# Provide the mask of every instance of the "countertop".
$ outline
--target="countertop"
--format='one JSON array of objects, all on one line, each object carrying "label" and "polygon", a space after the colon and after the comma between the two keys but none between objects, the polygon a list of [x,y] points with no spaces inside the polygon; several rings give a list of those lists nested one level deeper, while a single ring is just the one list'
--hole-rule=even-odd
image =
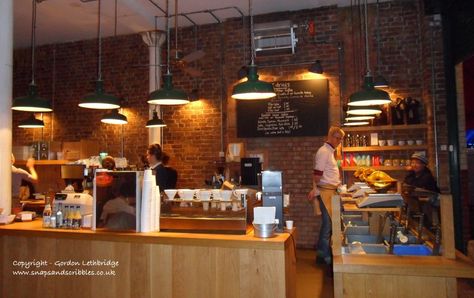
[{"label": "countertop", "polygon": [[191,245],[217,247],[253,248],[258,249],[285,250],[285,246],[294,240],[293,235],[296,229],[282,233],[277,233],[275,237],[265,239],[254,237],[253,230],[245,235],[217,234],[189,233],[165,232],[136,233],[132,232],[116,232],[100,229],[93,231],[89,229],[72,230],[64,229],[52,229],[42,228],[42,222],[40,218],[30,222],[17,222],[7,225],[0,225],[0,236],[21,236],[40,237],[97,240],[121,242],[151,243],[181,245]]}]

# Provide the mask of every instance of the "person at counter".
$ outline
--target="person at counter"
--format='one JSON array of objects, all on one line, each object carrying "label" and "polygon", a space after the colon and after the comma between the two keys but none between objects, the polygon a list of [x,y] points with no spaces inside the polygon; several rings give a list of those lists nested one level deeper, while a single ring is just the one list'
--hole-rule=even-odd
[{"label": "person at counter", "polygon": [[112,156],[108,155],[103,159],[101,164],[102,166],[102,168],[109,170],[115,170],[116,168],[116,166],[114,158]]},{"label": "person at counter", "polygon": [[[403,182],[403,189],[404,197],[408,206],[411,211],[422,212],[424,215],[423,221],[425,226],[430,228],[439,224],[439,199],[438,195],[440,191],[436,181],[432,173],[428,167],[428,160],[425,155],[419,153],[415,153],[411,156],[410,169]],[[421,201],[419,197],[425,197],[429,199],[426,201]]]},{"label": "person at counter", "polygon": [[163,153],[162,149],[160,145],[155,143],[148,147],[146,157],[151,170],[156,177],[156,182],[162,192],[167,189],[174,189],[176,185],[176,181],[170,173],[163,163]]},{"label": "person at counter", "polygon": [[20,187],[23,180],[28,181],[34,183],[38,183],[38,175],[34,167],[36,161],[32,158],[28,158],[26,165],[28,171],[14,166],[15,161],[15,157],[12,153],[11,158],[12,166],[12,210],[15,209],[21,208],[19,193],[20,195]]},{"label": "person at counter", "polygon": [[176,187],[178,175],[177,171],[173,168],[168,165],[170,158],[170,156],[165,152],[163,152],[162,160],[162,164],[164,165],[167,172],[167,183],[166,187],[170,189],[175,189]]},{"label": "person at counter", "polygon": [[429,160],[422,154],[418,153],[414,153],[411,157],[410,170],[408,174],[404,180],[404,184],[427,190],[433,192],[439,193],[440,191],[437,185],[437,183],[430,170],[427,166]]},{"label": "person at counter", "polygon": [[336,147],[339,146],[345,134],[341,128],[335,126],[331,126],[328,132],[327,140],[318,150],[315,156],[313,174],[313,188],[308,195],[308,199],[313,203],[315,210],[315,215],[322,215],[322,219],[317,249],[317,258],[315,262],[330,265],[332,262],[332,256],[330,244],[332,230],[331,215],[332,211],[331,200],[341,182],[339,169],[334,155]]}]

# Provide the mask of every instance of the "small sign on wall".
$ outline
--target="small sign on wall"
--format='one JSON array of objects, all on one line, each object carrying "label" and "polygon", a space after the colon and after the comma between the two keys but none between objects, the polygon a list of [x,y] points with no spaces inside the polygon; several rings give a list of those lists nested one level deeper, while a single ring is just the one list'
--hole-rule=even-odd
[{"label": "small sign on wall", "polygon": [[318,79],[316,80],[284,81],[278,81],[273,83],[274,88],[277,95],[275,98],[262,100],[237,101],[237,133],[238,137],[280,137],[303,136],[325,136],[328,130],[329,98],[328,79]]}]

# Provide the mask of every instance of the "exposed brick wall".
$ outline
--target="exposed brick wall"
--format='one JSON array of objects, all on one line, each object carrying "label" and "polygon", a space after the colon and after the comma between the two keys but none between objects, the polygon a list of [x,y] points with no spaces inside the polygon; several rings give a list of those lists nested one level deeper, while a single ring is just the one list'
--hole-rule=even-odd
[{"label": "exposed brick wall", "polygon": [[[237,81],[238,68],[249,63],[248,19],[243,28],[242,19],[232,19],[217,25],[199,26],[195,32],[192,27],[179,29],[178,47],[186,54],[194,50],[196,36],[198,47],[206,51],[206,56],[193,65],[203,71],[203,77],[194,79],[173,65],[172,69],[174,85],[188,92],[195,88],[199,89],[200,100],[185,106],[163,107],[164,120],[169,125],[164,130],[164,150],[171,154],[171,165],[179,171],[179,187],[202,187],[204,179],[213,173],[221,149],[221,128],[223,132],[224,149],[229,142],[244,142],[248,150],[267,151],[269,167],[284,172],[284,191],[291,193],[290,215],[298,228],[298,247],[314,247],[320,223],[319,218],[314,217],[305,197],[311,186],[312,156],[323,142],[325,137],[237,139],[235,103],[230,97],[232,87]],[[343,73],[342,97],[345,102],[350,94],[358,90],[365,72],[363,37],[360,33],[359,13],[357,8],[333,6],[294,12],[279,12],[255,17],[255,23],[290,19],[300,26],[296,31],[298,40],[296,55],[263,56],[257,58],[261,76],[264,80],[293,80],[314,78],[305,70],[309,65],[274,67],[280,64],[308,62],[318,59],[322,61],[330,89],[330,124],[339,123],[341,106],[338,74]],[[418,1],[395,1],[380,4],[381,66],[376,66],[375,35],[375,6],[371,4],[369,10],[371,67],[373,74],[378,69],[390,82],[389,92],[393,98],[410,96],[423,101],[426,121],[432,125],[431,100],[430,17],[425,17]],[[93,90],[92,82],[96,76],[96,43],[92,40],[38,48],[38,82],[42,97],[51,97],[53,51],[56,47],[56,79],[54,125],[54,139],[61,140],[94,139],[114,156],[120,152],[120,128],[98,124],[102,113],[76,107],[80,97]],[[134,162],[145,149],[147,142],[145,123],[148,118],[146,99],[148,92],[148,69],[132,66],[148,63],[148,50],[138,35],[104,39],[103,69],[106,91],[127,98],[126,111],[130,123],[125,126],[125,156]],[[435,58],[437,109],[440,143],[446,142],[445,98],[442,54],[441,31],[436,27],[435,42]],[[23,95],[29,80],[29,51],[16,50],[14,96]],[[26,130],[14,129],[14,144],[24,144],[41,137],[41,130]],[[448,185],[446,155],[440,154],[441,185],[445,190]],[[303,25],[310,20],[315,20],[316,37],[310,36]],[[338,65],[338,44],[341,40],[344,50],[344,60],[341,70]],[[51,137],[50,119],[46,116],[47,126],[43,133],[46,140]],[[14,112],[14,125],[27,114]],[[433,133],[428,132],[429,145],[433,147]],[[428,156],[434,156],[431,148]]]},{"label": "exposed brick wall", "polygon": [[[100,122],[101,117],[108,111],[102,111],[78,108],[80,98],[94,91],[94,82],[97,78],[97,40],[87,40],[83,41],[37,47],[36,52],[36,82],[40,96],[45,98],[54,99],[54,114],[44,114],[45,129],[25,129],[17,128],[18,123],[27,117],[29,113],[21,112],[13,112],[13,145],[25,145],[38,140],[77,141],[81,139],[97,140],[101,149],[114,156],[119,156],[121,152],[121,127],[114,125],[107,125]],[[148,67],[136,67],[136,65],[146,65],[148,61],[148,48],[142,41],[140,35],[130,35],[103,39],[102,48],[102,75],[106,92],[125,99],[123,103],[124,113],[128,118],[129,124],[124,127],[125,156],[130,159],[132,163],[137,163],[138,155],[144,153],[147,143],[147,131],[144,126],[148,117],[148,105],[146,101],[148,94]],[[14,97],[26,95],[28,85],[31,79],[31,62],[29,49],[19,49],[14,51]]]}]

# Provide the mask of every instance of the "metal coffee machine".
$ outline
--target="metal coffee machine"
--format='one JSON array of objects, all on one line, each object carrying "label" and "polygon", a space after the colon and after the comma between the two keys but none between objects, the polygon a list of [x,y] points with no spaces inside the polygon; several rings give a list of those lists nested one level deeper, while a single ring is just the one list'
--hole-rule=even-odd
[{"label": "metal coffee machine", "polygon": [[276,209],[276,217],[279,221],[278,226],[278,231],[283,231],[284,222],[283,215],[283,200],[282,177],[282,171],[262,171],[262,201],[264,207],[274,206]]}]

